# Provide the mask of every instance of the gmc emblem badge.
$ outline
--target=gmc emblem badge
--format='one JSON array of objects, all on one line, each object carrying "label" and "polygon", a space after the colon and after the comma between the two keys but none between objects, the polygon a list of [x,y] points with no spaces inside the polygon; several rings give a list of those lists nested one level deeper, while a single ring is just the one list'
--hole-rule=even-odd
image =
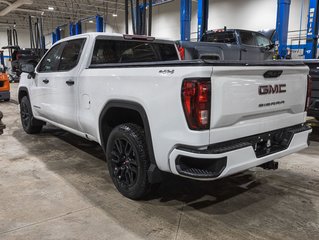
[{"label": "gmc emblem badge", "polygon": [[273,85],[263,85],[259,86],[259,95],[275,94],[284,93],[286,92],[286,84],[277,84]]}]

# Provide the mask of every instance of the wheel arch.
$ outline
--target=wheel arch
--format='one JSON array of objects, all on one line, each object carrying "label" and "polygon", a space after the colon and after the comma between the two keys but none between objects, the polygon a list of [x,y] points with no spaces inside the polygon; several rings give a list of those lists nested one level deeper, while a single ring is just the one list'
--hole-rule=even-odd
[{"label": "wheel arch", "polygon": [[[154,152],[150,127],[148,117],[146,112],[143,106],[136,102],[124,100],[110,100],[104,107],[100,114],[99,119],[99,133],[101,145],[105,153],[106,150],[106,146],[110,133],[115,126],[121,124],[130,122],[142,125],[145,133],[146,143],[149,158],[151,163],[148,172],[150,182],[155,183],[161,181],[161,175],[156,163]],[[110,120],[114,122],[114,123],[110,125]]]}]

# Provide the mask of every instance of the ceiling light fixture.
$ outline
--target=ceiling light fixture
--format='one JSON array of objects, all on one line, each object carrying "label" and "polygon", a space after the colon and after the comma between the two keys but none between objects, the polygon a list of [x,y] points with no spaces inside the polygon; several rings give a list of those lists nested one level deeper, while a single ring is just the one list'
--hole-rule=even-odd
[{"label": "ceiling light fixture", "polygon": [[93,20],[89,20],[89,23],[93,23]]},{"label": "ceiling light fixture", "polygon": [[117,13],[113,13],[112,15],[113,17],[117,17],[118,16]]},{"label": "ceiling light fixture", "polygon": [[48,8],[49,11],[54,11],[54,7],[50,6]]}]

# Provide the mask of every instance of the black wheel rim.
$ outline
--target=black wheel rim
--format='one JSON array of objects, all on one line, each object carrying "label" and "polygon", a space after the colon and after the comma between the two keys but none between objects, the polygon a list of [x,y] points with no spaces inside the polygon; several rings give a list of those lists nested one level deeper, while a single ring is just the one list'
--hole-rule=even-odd
[{"label": "black wheel rim", "polygon": [[24,103],[21,103],[21,117],[22,123],[24,127],[27,127],[30,121],[30,117],[31,117],[29,110],[26,104],[27,103],[22,102]]},{"label": "black wheel rim", "polygon": [[130,187],[135,184],[137,180],[138,172],[137,155],[135,149],[130,142],[126,139],[118,138],[114,141],[111,153],[111,164],[113,175],[117,182],[120,187]]}]

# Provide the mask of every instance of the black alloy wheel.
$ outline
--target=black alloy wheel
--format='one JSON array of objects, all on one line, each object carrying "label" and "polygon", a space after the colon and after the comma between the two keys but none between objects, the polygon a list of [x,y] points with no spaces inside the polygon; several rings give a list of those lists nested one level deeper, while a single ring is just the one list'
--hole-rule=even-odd
[{"label": "black alloy wheel", "polygon": [[113,182],[119,192],[126,197],[136,200],[142,198],[149,193],[151,186],[149,182],[147,172],[150,165],[145,140],[145,136],[143,128],[135,124],[128,123],[117,126],[113,129],[109,136],[106,148],[106,155],[109,172]]},{"label": "black alloy wheel", "polygon": [[45,122],[35,119],[33,115],[30,102],[27,96],[25,96],[21,99],[20,106],[20,111],[21,121],[24,131],[29,134],[35,134],[41,132],[43,125],[45,125]]}]

